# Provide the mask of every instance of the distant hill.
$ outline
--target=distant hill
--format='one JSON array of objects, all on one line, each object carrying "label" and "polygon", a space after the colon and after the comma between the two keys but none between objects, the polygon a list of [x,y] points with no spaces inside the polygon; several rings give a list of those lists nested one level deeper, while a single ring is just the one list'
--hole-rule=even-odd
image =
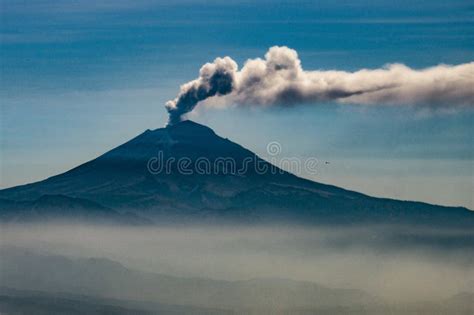
[{"label": "distant hill", "polygon": [[114,261],[101,258],[71,258],[12,247],[0,247],[0,310],[12,315],[21,314],[112,314],[116,315],[133,314],[359,314],[418,314],[422,315],[451,314],[471,314],[474,309],[472,292],[462,292],[450,298],[433,301],[426,301],[392,304],[370,295],[361,290],[330,288],[310,282],[281,279],[257,279],[242,281],[227,281],[202,278],[185,278],[153,273],[143,272],[127,268]]},{"label": "distant hill", "polygon": [[116,211],[92,201],[86,199],[69,197],[62,195],[44,195],[37,199],[32,201],[14,201],[6,199],[0,199],[0,219],[4,222],[44,222],[57,221],[97,223],[110,223],[131,225],[137,225],[150,224],[150,221],[131,213],[122,214]]},{"label": "distant hill", "polygon": [[329,307],[360,307],[366,305],[377,305],[378,300],[361,290],[327,288],[316,283],[281,279],[256,279],[245,281],[227,281],[202,278],[185,278],[137,271],[127,268],[112,260],[100,258],[80,258],[72,259],[64,256],[50,255],[20,248],[4,247],[0,249],[0,272],[3,286],[23,290],[34,290],[44,292],[78,294],[113,299],[155,302],[163,304],[214,308],[231,310],[236,309],[271,309]]},{"label": "distant hill", "polygon": [[[170,127],[147,131],[99,157],[62,174],[34,183],[1,190],[0,197],[17,202],[33,202],[46,195],[61,195],[73,198],[86,199],[119,212],[126,211],[161,222],[192,222],[199,221],[210,222],[221,221],[250,223],[293,222],[308,224],[343,224],[376,223],[474,227],[474,212],[462,207],[448,207],[416,202],[372,197],[352,191],[303,179],[281,170],[261,159],[252,152],[229,140],[218,136],[209,128],[190,121],[185,121]],[[185,171],[190,169],[194,172],[188,175],[176,162],[186,160]],[[167,170],[158,171],[165,162],[173,162]],[[0,209],[8,210],[8,202],[3,202]]]}]

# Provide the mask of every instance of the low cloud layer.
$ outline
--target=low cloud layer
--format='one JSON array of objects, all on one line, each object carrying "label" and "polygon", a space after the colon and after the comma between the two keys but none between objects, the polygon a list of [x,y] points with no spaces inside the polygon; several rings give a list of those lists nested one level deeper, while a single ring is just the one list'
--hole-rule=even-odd
[{"label": "low cloud layer", "polygon": [[[415,229],[409,226],[360,226],[342,227],[262,226],[255,225],[247,226],[197,226],[191,225],[140,227],[44,224],[2,226],[0,247],[12,247],[32,250],[50,255],[87,258],[94,257],[108,258],[132,269],[191,279],[196,277],[220,280],[277,279],[282,278],[313,282],[332,288],[348,288],[362,290],[392,302],[441,301],[461,292],[471,292],[474,287],[474,267],[473,232],[466,230],[436,229]],[[97,283],[96,291],[88,293],[110,297],[111,291],[102,292],[98,289],[108,284],[104,279],[123,279],[122,270],[107,265],[106,273],[96,273]],[[32,265],[26,256],[24,264],[15,264],[14,271],[33,275],[41,268],[48,268],[58,275],[70,274],[72,266],[66,270],[51,266]],[[42,282],[33,277],[30,285],[48,287],[55,292],[61,291],[51,281]],[[122,297],[127,294],[137,296],[137,288],[125,287],[116,290]],[[0,279],[13,279],[12,274],[2,273],[2,259],[7,259],[8,255],[0,255]],[[54,277],[68,287],[77,284],[74,278]],[[101,260],[90,260],[99,269]],[[32,289],[27,286],[21,287],[17,278],[17,288],[22,289]],[[177,291],[173,298],[179,299],[182,292]],[[150,278],[144,277],[145,283],[150,283]],[[104,275],[112,273],[114,277],[108,278]],[[85,269],[81,274],[92,274]],[[177,287],[170,286],[165,290],[172,290]],[[384,315],[389,312],[377,312]]]},{"label": "low cloud layer", "polygon": [[443,65],[417,70],[402,64],[391,64],[379,69],[363,69],[353,72],[331,70],[319,71],[308,71],[303,69],[296,51],[287,47],[274,46],[267,51],[265,58],[248,59],[240,71],[236,62],[229,57],[215,59],[213,63],[206,63],[200,70],[199,78],[182,85],[178,96],[165,104],[170,116],[169,125],[179,122],[185,114],[190,112],[199,104],[210,98],[222,106],[236,105],[241,106],[291,106],[303,104],[316,105],[322,102],[331,102],[367,105],[416,105],[430,108],[457,109],[463,107],[474,107],[474,62],[454,66]]}]

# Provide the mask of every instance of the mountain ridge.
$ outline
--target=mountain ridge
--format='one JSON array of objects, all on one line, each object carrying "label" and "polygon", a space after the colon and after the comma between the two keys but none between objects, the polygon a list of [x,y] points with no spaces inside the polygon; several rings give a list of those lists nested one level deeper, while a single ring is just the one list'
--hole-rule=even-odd
[{"label": "mountain ridge", "polygon": [[[439,206],[420,202],[371,197],[364,194],[334,186],[311,181],[282,170],[266,161],[242,146],[218,135],[210,128],[191,121],[185,121],[169,127],[146,131],[98,157],[65,172],[48,178],[42,181],[0,190],[0,198],[22,201],[31,201],[46,195],[59,195],[87,199],[120,212],[129,211],[154,220],[194,221],[219,219],[259,223],[275,221],[286,222],[333,223],[375,222],[398,223],[412,223],[468,225],[474,224],[474,213],[467,208]],[[186,174],[177,164],[186,159],[193,174]],[[203,173],[196,172],[201,161],[207,162],[210,168]],[[156,172],[152,162],[161,167],[161,172]],[[266,171],[259,171],[263,166]],[[168,162],[171,166],[165,169]]]},{"label": "mountain ridge", "polygon": [[[314,282],[293,280],[278,278],[255,278],[248,280],[224,280],[200,277],[184,277],[143,271],[127,267],[116,261],[105,258],[70,257],[14,247],[0,247],[0,270],[4,276],[2,286],[18,289],[26,289],[52,293],[59,292],[78,294],[94,294],[102,297],[122,300],[151,301],[172,305],[193,306],[208,306],[221,309],[280,309],[286,306],[306,307],[355,306],[380,303],[380,299],[376,298],[362,290],[328,287]],[[55,277],[47,276],[54,272]]]},{"label": "mountain ridge", "polygon": [[46,194],[32,201],[18,201],[7,199],[0,199],[0,222],[30,222],[47,221],[77,223],[110,223],[122,225],[135,225],[140,226],[145,225],[149,225],[151,221],[129,212],[121,213],[90,200],[82,198],[74,198],[63,195],[50,195]]}]

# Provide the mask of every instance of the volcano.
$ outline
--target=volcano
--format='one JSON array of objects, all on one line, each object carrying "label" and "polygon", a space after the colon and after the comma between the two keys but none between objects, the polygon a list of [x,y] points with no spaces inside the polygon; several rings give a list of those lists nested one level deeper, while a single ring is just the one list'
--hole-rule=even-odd
[{"label": "volcano", "polygon": [[272,222],[313,224],[406,223],[419,225],[462,226],[472,227],[474,223],[474,212],[462,207],[446,207],[417,202],[370,197],[364,194],[300,178],[269,163],[243,147],[218,135],[210,128],[188,120],[166,128],[148,130],[127,142],[92,160],[63,173],[38,182],[6,189],[0,191],[0,211],[4,220],[14,220],[18,205],[34,203],[45,198],[63,200],[68,197],[67,208],[74,201],[81,200],[81,211],[88,211],[86,205],[93,205],[93,209],[109,209],[120,214],[131,214],[156,222],[197,222],[268,223]]}]

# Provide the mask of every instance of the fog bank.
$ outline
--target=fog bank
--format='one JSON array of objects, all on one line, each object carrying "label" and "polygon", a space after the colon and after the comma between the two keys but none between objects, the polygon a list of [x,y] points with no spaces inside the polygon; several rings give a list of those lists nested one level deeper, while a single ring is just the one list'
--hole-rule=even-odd
[{"label": "fog bank", "polygon": [[446,298],[460,292],[474,291],[474,244],[471,232],[461,231],[412,230],[408,227],[368,227],[337,229],[289,227],[218,227],[194,226],[134,228],[74,225],[22,225],[1,227],[1,247],[10,246],[31,249],[49,254],[56,254],[71,257],[102,257],[121,263],[126,267],[143,271],[183,277],[195,277],[228,280],[245,280],[257,278],[281,278],[314,282],[329,287],[359,289],[393,302],[408,302]]}]

